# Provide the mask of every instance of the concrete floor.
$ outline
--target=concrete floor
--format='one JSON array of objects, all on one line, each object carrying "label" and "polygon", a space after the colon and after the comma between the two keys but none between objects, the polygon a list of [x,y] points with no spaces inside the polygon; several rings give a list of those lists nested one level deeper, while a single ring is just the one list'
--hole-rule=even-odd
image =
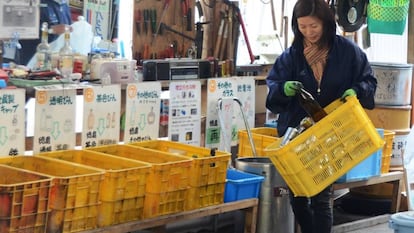
[{"label": "concrete floor", "polygon": [[360,229],[357,230],[347,231],[347,233],[394,233],[394,230],[390,228],[389,229],[388,223],[384,223],[380,224],[373,226]]},{"label": "concrete floor", "polygon": [[389,213],[383,215],[376,216],[374,217],[366,218],[334,226],[332,233],[392,233],[395,231],[388,226],[388,221],[390,217]]}]

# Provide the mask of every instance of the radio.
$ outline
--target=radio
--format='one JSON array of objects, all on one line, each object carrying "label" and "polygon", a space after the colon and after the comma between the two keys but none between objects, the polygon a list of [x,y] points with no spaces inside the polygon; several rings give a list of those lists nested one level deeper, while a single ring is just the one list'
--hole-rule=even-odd
[{"label": "radio", "polygon": [[211,66],[209,60],[185,59],[167,59],[165,60],[147,60],[143,61],[143,80],[146,81],[169,80],[181,80],[192,79],[207,78],[211,77]]}]

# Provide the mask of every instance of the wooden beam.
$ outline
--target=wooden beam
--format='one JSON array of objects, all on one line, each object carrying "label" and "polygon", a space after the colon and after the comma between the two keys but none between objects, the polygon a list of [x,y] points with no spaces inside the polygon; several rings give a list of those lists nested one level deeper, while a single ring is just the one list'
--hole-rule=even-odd
[{"label": "wooden beam", "polygon": [[78,233],[98,233],[127,232],[139,230],[152,228],[157,230],[157,232],[163,232],[165,225],[176,222],[186,220],[194,219],[238,210],[242,210],[246,212],[246,218],[245,233],[256,233],[257,214],[258,202],[259,202],[257,198],[252,198],[238,201],[225,203],[194,210],[181,212],[175,214],[165,215],[153,218],[137,221],[133,221],[115,225],[81,232]]}]

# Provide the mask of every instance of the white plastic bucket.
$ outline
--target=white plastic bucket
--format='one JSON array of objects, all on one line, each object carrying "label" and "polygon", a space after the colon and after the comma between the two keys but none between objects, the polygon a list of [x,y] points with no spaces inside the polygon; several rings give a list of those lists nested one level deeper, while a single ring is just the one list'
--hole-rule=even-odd
[{"label": "white plastic bucket", "polygon": [[394,230],[395,233],[410,233],[414,232],[414,211],[408,211],[404,212],[401,212],[391,215],[389,222],[389,227]]},{"label": "white plastic bucket", "polygon": [[392,166],[402,166],[403,164],[403,155],[407,146],[409,133],[411,133],[410,132],[409,128],[408,130],[394,130],[395,134],[392,147],[392,154],[390,164]]},{"label": "white plastic bucket", "polygon": [[371,63],[371,67],[375,76],[377,80],[377,88],[374,99],[376,104],[391,105],[410,105],[411,103],[412,74],[412,64],[404,64],[382,63]]}]

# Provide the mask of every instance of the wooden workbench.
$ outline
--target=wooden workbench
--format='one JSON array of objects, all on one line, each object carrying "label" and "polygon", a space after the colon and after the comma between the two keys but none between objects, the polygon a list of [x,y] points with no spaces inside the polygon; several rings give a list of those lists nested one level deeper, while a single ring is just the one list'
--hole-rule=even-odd
[{"label": "wooden workbench", "polygon": [[[392,171],[394,172],[385,173],[378,176],[372,177],[366,180],[342,183],[336,183],[333,185],[333,189],[336,190],[346,189],[365,186],[384,183],[389,183],[393,185],[393,189],[392,193],[391,202],[390,213],[394,213],[399,212],[400,205],[401,199],[401,188],[403,184],[404,172],[400,171]],[[388,215],[369,217],[365,219],[345,223],[333,226],[333,233],[345,232],[371,226],[388,221],[389,217]]]},{"label": "wooden workbench", "polygon": [[194,210],[177,213],[175,214],[165,215],[149,219],[145,219],[140,221],[133,221],[115,225],[81,232],[79,233],[111,233],[115,232],[119,233],[128,232],[146,229],[152,229],[157,232],[165,232],[165,226],[170,223],[175,223],[180,221],[194,219],[239,210],[245,211],[245,233],[256,233],[258,202],[258,198],[252,198],[252,199],[248,199],[216,205]]},{"label": "wooden workbench", "polygon": [[392,171],[394,172],[384,173],[379,176],[375,176],[365,180],[350,182],[340,183],[336,183],[333,185],[333,189],[336,190],[346,189],[371,185],[383,183],[389,183],[393,185],[392,199],[390,213],[394,213],[398,212],[400,207],[401,193],[401,189],[403,182],[403,177],[404,173],[401,171]]}]

